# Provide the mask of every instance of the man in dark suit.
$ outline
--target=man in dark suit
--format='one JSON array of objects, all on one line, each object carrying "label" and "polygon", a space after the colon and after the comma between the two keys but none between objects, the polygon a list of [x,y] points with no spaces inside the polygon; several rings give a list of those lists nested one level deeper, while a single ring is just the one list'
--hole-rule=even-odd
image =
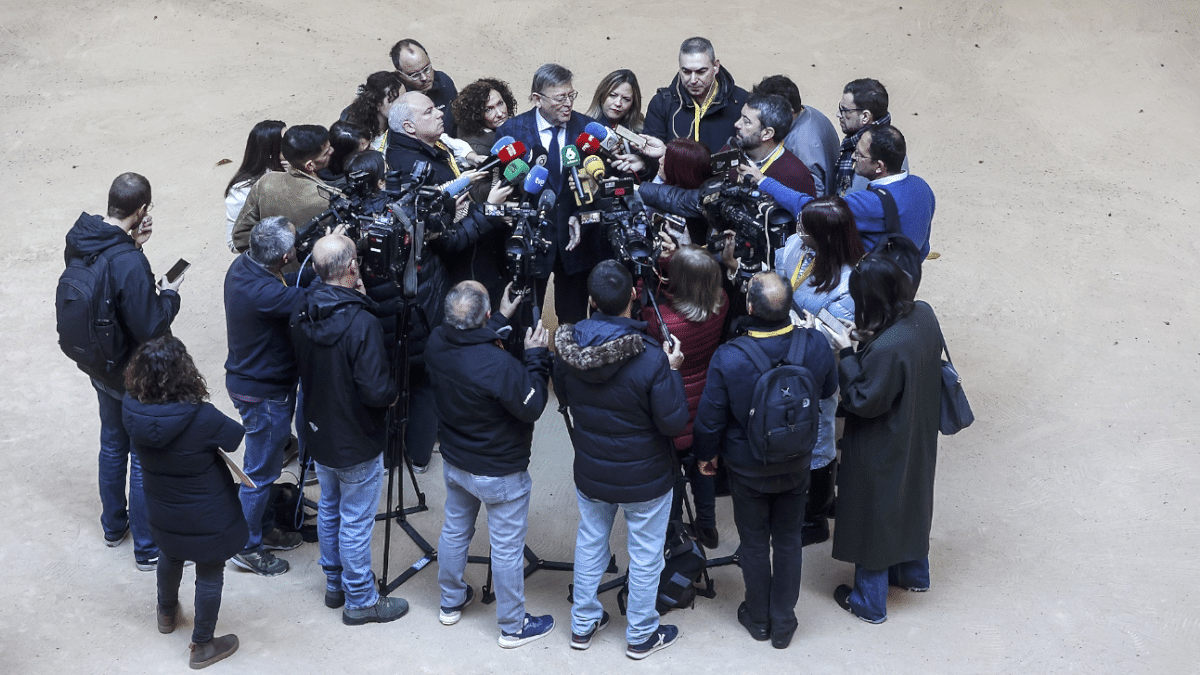
[{"label": "man in dark suit", "polygon": [[542,235],[553,243],[537,270],[536,298],[539,307],[544,299],[549,273],[554,272],[555,312],[560,323],[574,323],[586,318],[588,305],[587,278],[589,271],[606,256],[607,244],[597,227],[582,232],[573,214],[577,209],[562,162],[562,148],[571,145],[593,119],[571,109],[578,93],[573,87],[573,74],[566,68],[553,63],[541,65],[534,74],[530,98],[532,109],[506,121],[496,132],[498,137],[510,136],[529,148],[540,147],[547,150],[546,165],[549,175],[545,189],[553,190],[557,197],[551,230]]}]

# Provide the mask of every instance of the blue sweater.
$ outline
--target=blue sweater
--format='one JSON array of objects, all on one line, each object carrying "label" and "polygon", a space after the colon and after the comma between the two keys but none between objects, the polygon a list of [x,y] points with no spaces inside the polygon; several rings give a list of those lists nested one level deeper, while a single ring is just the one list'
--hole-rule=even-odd
[{"label": "blue sweater", "polygon": [[293,309],[305,298],[305,289],[285,284],[283,280],[243,253],[231,265],[225,278],[224,295],[227,325],[228,357],[226,363],[226,387],[228,392],[259,398],[273,398],[285,395],[296,387],[297,366],[288,326]]},{"label": "blue sweater", "polygon": [[[920,177],[909,174],[902,179],[882,186],[892,194],[897,204],[902,232],[918,246],[923,257],[929,254],[931,223],[935,209],[935,197],[929,185]],[[886,231],[883,207],[880,197],[869,190],[847,193],[844,198],[855,217],[858,229],[862,237],[865,249],[869,252],[875,248],[882,234]],[[759,184],[759,188],[773,197],[779,204],[798,217],[803,207],[814,198],[809,195],[794,191],[768,177]]]}]

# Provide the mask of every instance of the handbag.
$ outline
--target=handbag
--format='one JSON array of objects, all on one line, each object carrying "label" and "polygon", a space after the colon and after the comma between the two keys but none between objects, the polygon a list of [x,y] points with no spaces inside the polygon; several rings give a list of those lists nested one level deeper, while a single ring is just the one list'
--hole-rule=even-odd
[{"label": "handbag", "polygon": [[944,336],[941,336],[943,351],[947,358],[941,361],[941,404],[939,430],[943,435],[952,435],[970,426],[974,421],[974,416],[962,385],[961,378],[953,364],[945,342]]}]

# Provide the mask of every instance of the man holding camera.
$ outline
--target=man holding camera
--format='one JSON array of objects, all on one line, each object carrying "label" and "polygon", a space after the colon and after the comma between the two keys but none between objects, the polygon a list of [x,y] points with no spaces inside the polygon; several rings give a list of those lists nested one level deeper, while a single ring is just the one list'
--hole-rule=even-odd
[{"label": "man holding camera", "polygon": [[[798,625],[794,610],[799,595],[802,554],[801,532],[808,490],[811,449],[796,448],[786,461],[768,462],[759,456],[764,439],[753,439],[752,416],[760,376],[772,365],[785,362],[807,368],[822,400],[836,394],[837,370],[827,340],[816,331],[792,326],[789,313],[792,294],[788,281],[775,272],[760,272],[749,280],[747,299],[746,335],[719,347],[712,358],[694,426],[694,449],[702,473],[715,476],[718,459],[726,466],[740,543],[739,553],[745,588],[744,602],[738,607],[737,619],[757,641],[770,639],[775,649],[787,648]],[[789,381],[785,400],[802,401],[808,392],[793,388]],[[817,414],[818,400],[808,400],[803,408]],[[790,357],[801,353],[798,363]],[[757,349],[760,359],[750,356]]]},{"label": "man holding camera", "polygon": [[474,591],[464,580],[468,551],[480,505],[486,504],[493,573],[497,598],[496,612],[502,633],[498,641],[501,647],[514,648],[550,634],[555,624],[551,615],[535,616],[525,613],[523,556],[532,483],[528,469],[534,424],[545,408],[551,359],[547,333],[542,324],[526,329],[522,360],[506,352],[496,330],[506,324],[520,301],[506,291],[498,314],[491,315],[486,289],[476,281],[462,281],[447,294],[445,322],[433,331],[425,356],[436,394],[446,492],[444,524],[438,548],[441,607],[439,619],[444,626],[458,623],[463,609],[474,601]]},{"label": "man holding camera", "polygon": [[254,485],[242,483],[239,494],[250,535],[242,551],[233,557],[234,564],[262,576],[275,576],[288,572],[289,562],[274,557],[273,550],[292,550],[303,544],[299,532],[285,532],[276,527],[274,513],[270,506],[272,484],[280,477],[290,439],[296,403],[297,369],[294,350],[288,332],[288,320],[305,295],[292,278],[290,285],[280,272],[294,260],[295,228],[285,217],[271,216],[256,223],[250,232],[250,249],[237,257],[227,271],[224,288],[228,351],[226,363],[226,389],[245,425],[243,469]]},{"label": "man holding camera", "polygon": [[662,345],[646,334],[646,324],[630,317],[636,293],[630,271],[614,260],[600,262],[589,275],[587,286],[594,314],[578,324],[562,324],[556,334],[555,390],[563,410],[569,412],[568,426],[575,451],[574,472],[580,518],[575,552],[571,647],[587,650],[594,635],[610,622],[596,594],[610,556],[609,539],[618,509],[624,512],[629,535],[627,656],[638,661],[672,644],[680,633],[674,625],[660,625],[656,602],[675,473],[673,439],[687,427],[688,411],[682,377],[678,371],[684,358],[678,339]]},{"label": "man holding camera", "polygon": [[371,541],[375,515],[384,479],[383,454],[387,444],[386,410],[397,400],[397,386],[391,375],[381,325],[372,312],[375,304],[364,295],[354,241],[338,233],[317,240],[313,250],[313,264],[321,282],[313,285],[290,321],[290,334],[295,347],[303,397],[303,410],[307,428],[306,448],[314,460],[321,489],[318,520],[320,563],[327,577],[325,605],[334,609],[344,606],[342,621],[347,625],[390,622],[405,615],[409,604],[402,598],[380,597],[371,567]]},{"label": "man holding camera", "polygon": [[[82,213],[66,235],[65,262],[81,259],[94,266],[104,257],[108,298],[113,306],[116,330],[121,331],[126,349],[123,355],[107,355],[117,358],[117,364],[106,373],[87,371],[98,396],[100,418],[99,487],[102,509],[101,520],[106,546],[119,546],[132,530],[135,562],[140,571],[156,570],[159,553],[152,539],[146,515],[140,463],[134,454],[123,422],[124,364],[139,344],[166,334],[180,307],[178,289],[182,283],[182,274],[173,281],[160,280],[158,289],[142,248],[152,235],[153,220],[149,213],[153,206],[150,184],[144,176],[130,172],[119,175],[110,186],[105,217]],[[129,493],[126,499],[127,465]]]}]

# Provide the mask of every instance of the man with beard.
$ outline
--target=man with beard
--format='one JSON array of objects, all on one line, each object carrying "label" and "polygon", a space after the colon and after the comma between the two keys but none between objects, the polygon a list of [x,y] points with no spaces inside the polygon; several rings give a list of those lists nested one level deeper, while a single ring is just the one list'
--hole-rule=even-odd
[{"label": "man with beard", "polygon": [[660,88],[649,103],[643,132],[666,143],[676,138],[688,138],[699,141],[710,149],[722,147],[732,135],[742,106],[747,97],[747,92],[734,84],[732,76],[722,68],[710,41],[702,37],[692,37],[681,43],[679,58],[679,73],[668,87]]},{"label": "man with beard", "polygon": [[[867,77],[849,82],[844,88],[843,95],[838,107],[837,117],[843,136],[833,189],[829,193],[841,196],[867,188],[869,179],[856,172],[853,154],[863,134],[874,127],[891,126],[891,117],[888,111],[889,100],[887,89],[878,81]],[[908,162],[906,156],[901,170],[908,172]]]}]

